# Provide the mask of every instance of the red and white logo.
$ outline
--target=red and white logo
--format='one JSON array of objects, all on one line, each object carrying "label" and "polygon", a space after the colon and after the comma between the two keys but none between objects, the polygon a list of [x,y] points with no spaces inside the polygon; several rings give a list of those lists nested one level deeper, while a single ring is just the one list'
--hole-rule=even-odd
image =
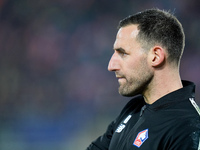
[{"label": "red and white logo", "polygon": [[133,145],[137,146],[139,148],[148,138],[148,129],[146,129],[138,133],[137,137],[136,138],[133,143]]}]

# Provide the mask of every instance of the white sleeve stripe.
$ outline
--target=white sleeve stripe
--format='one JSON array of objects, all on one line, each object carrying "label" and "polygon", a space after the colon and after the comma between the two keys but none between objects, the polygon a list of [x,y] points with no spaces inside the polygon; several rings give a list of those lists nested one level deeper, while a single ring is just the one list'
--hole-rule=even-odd
[{"label": "white sleeve stripe", "polygon": [[198,150],[200,150],[200,139],[199,141]]},{"label": "white sleeve stripe", "polygon": [[199,107],[194,100],[194,98],[189,98],[189,99],[191,103],[194,107],[200,116],[200,108]]},{"label": "white sleeve stripe", "polygon": [[[191,103],[194,107],[200,116],[200,108],[199,107],[194,100],[194,98],[189,98],[189,99]],[[198,150],[200,150],[200,138],[199,141]]]}]

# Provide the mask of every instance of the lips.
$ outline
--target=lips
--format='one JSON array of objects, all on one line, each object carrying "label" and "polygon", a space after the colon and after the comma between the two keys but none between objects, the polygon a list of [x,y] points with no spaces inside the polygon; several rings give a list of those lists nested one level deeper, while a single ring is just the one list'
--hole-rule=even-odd
[{"label": "lips", "polygon": [[117,76],[115,77],[119,79],[121,78],[123,78],[125,77]]},{"label": "lips", "polygon": [[122,75],[116,74],[116,78],[119,78],[117,79],[122,78],[126,78]]},{"label": "lips", "polygon": [[125,76],[119,73],[120,72],[115,72],[116,77],[118,80],[119,81],[126,78],[125,77]]},{"label": "lips", "polygon": [[119,81],[123,79],[125,79],[125,77],[123,76],[116,75],[116,77],[118,80]]}]

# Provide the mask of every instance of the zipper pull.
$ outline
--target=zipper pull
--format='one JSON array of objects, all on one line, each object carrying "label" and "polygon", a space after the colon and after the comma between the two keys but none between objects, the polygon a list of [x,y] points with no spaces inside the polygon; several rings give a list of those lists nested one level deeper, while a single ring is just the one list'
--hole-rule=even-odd
[{"label": "zipper pull", "polygon": [[144,105],[141,110],[140,114],[140,118],[143,114],[145,109],[146,109],[146,105]]}]

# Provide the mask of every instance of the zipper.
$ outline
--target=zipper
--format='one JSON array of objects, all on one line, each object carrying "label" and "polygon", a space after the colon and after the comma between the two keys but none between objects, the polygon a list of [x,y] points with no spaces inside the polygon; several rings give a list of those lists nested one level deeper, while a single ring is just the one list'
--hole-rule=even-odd
[{"label": "zipper", "polygon": [[146,105],[144,105],[141,110],[140,113],[140,118],[143,114],[145,109],[146,109]]}]

